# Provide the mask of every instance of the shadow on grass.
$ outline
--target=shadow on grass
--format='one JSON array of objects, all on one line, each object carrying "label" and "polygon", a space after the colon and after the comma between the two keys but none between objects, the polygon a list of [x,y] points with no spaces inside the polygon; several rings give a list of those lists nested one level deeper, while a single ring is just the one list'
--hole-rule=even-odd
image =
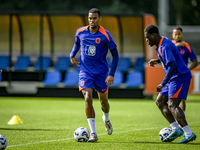
[{"label": "shadow on grass", "polygon": [[15,130],[24,131],[22,130],[27,131],[67,131],[63,129],[32,129],[18,128],[0,128],[0,130]]},{"label": "shadow on grass", "polygon": [[176,144],[181,145],[185,144],[190,145],[200,145],[200,143],[193,143],[193,141],[189,143],[177,144],[179,143],[173,142],[156,142],[142,141],[133,141],[133,143],[144,144]]},{"label": "shadow on grass", "polygon": [[193,141],[189,143],[179,144],[175,142],[158,142],[144,141],[122,141],[112,142],[108,142],[102,141],[104,142],[97,141],[100,143],[122,143],[123,144],[130,143],[134,144],[132,143],[139,144],[162,144],[160,145],[165,144],[170,144],[175,145],[173,144],[183,145],[187,144],[188,145],[200,145],[200,143],[194,143],[194,141]]}]

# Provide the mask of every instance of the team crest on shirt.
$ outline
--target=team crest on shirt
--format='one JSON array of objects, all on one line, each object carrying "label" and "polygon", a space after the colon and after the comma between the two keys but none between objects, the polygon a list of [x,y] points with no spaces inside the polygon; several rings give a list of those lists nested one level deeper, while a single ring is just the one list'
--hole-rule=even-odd
[{"label": "team crest on shirt", "polygon": [[96,46],[92,45],[86,45],[85,48],[85,54],[89,56],[94,56],[96,53]]},{"label": "team crest on shirt", "polygon": [[181,49],[180,52],[182,55],[186,52],[185,51],[184,49]]}]

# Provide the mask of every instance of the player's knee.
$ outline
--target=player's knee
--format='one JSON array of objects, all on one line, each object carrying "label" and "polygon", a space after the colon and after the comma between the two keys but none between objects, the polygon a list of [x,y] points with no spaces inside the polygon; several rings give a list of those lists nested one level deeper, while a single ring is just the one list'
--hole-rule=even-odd
[{"label": "player's knee", "polygon": [[108,101],[106,100],[101,100],[101,105],[104,106],[109,105]]},{"label": "player's knee", "polygon": [[158,100],[156,100],[156,106],[157,104],[158,108],[162,108],[163,106],[162,102]]},{"label": "player's knee", "polygon": [[85,102],[87,106],[93,105],[92,104],[92,98],[88,96],[85,96]]},{"label": "player's knee", "polygon": [[169,102],[168,105],[169,110],[172,111],[175,109],[175,105],[174,104]]}]

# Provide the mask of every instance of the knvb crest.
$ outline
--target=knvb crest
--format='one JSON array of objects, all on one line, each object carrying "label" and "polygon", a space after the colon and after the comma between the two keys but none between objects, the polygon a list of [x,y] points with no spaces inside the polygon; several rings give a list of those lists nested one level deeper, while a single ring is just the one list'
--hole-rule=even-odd
[{"label": "knvb crest", "polygon": [[85,50],[85,54],[89,56],[94,56],[96,53],[96,47],[93,45],[86,45]]}]

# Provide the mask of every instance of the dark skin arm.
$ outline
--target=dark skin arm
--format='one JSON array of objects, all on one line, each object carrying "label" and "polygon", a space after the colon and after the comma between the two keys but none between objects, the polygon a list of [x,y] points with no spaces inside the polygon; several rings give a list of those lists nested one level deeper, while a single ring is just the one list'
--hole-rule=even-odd
[{"label": "dark skin arm", "polygon": [[156,59],[152,59],[147,63],[152,67],[154,67],[157,63],[158,65],[158,60]]},{"label": "dark skin arm", "polygon": [[190,71],[191,70],[197,67],[198,66],[198,62],[197,59],[193,59],[192,62],[192,63],[189,67]]}]

